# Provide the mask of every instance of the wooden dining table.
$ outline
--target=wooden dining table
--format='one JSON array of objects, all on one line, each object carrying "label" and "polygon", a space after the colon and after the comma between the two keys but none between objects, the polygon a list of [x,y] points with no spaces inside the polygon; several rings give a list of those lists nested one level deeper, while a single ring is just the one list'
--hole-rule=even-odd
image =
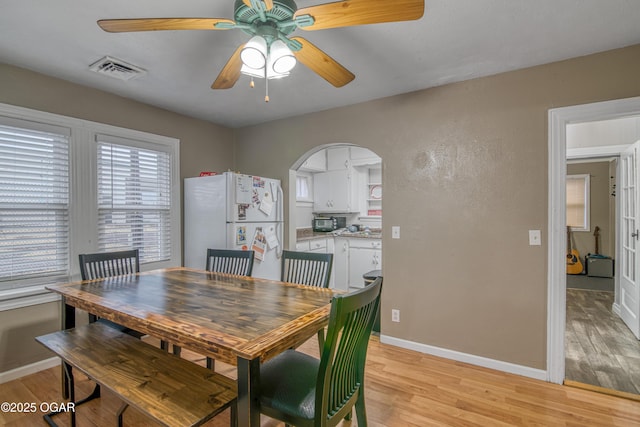
[{"label": "wooden dining table", "polygon": [[259,392],[260,388],[260,364],[287,349],[300,345],[328,323],[331,300],[334,294],[332,290],[269,280],[178,267],[102,279],[46,286],[63,297],[63,328],[75,327],[75,307],[116,323],[223,362],[237,365],[238,397],[238,426],[260,426]]}]

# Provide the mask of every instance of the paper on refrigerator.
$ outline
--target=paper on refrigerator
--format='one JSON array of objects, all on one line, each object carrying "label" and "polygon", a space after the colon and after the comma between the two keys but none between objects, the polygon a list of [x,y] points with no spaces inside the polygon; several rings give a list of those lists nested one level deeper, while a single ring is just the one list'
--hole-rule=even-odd
[{"label": "paper on refrigerator", "polygon": [[266,250],[266,238],[261,226],[256,228],[251,246],[251,248],[254,252],[254,258],[259,261],[263,261]]}]

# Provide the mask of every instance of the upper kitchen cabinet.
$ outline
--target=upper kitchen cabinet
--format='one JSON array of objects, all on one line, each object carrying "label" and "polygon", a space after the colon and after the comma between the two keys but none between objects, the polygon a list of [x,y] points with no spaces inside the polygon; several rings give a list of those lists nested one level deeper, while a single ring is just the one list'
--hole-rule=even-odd
[{"label": "upper kitchen cabinet", "polygon": [[350,154],[350,147],[341,147],[329,148],[326,150],[327,166],[328,171],[349,169],[351,167]]},{"label": "upper kitchen cabinet", "polygon": [[300,166],[299,170],[306,172],[323,172],[327,170],[327,155],[326,150],[320,150],[312,155]]},{"label": "upper kitchen cabinet", "polygon": [[381,158],[369,149],[361,147],[350,147],[350,158],[352,166],[379,166],[381,163]]},{"label": "upper kitchen cabinet", "polygon": [[314,212],[319,213],[347,213],[359,211],[357,188],[353,181],[354,179],[352,171],[347,169],[343,169],[314,174]]}]

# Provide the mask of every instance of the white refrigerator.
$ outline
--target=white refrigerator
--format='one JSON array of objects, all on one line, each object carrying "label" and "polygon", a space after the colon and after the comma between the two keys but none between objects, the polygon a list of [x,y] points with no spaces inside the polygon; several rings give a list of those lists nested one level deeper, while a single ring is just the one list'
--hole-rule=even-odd
[{"label": "white refrigerator", "polygon": [[184,266],[203,270],[206,266],[206,253],[208,248],[218,249],[255,250],[255,256],[252,276],[262,278],[279,280],[283,239],[283,195],[279,180],[227,172],[217,175],[184,179]]}]

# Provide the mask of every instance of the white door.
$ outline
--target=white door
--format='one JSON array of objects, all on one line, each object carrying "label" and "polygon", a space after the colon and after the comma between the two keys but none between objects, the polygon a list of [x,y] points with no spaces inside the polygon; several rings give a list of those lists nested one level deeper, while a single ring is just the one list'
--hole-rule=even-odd
[{"label": "white door", "polygon": [[620,315],[623,320],[637,338],[640,339],[640,301],[638,265],[639,260],[638,247],[640,223],[638,204],[640,188],[638,178],[638,151],[640,147],[640,142],[636,142],[621,155],[621,248],[620,271],[621,275],[620,284]]}]

